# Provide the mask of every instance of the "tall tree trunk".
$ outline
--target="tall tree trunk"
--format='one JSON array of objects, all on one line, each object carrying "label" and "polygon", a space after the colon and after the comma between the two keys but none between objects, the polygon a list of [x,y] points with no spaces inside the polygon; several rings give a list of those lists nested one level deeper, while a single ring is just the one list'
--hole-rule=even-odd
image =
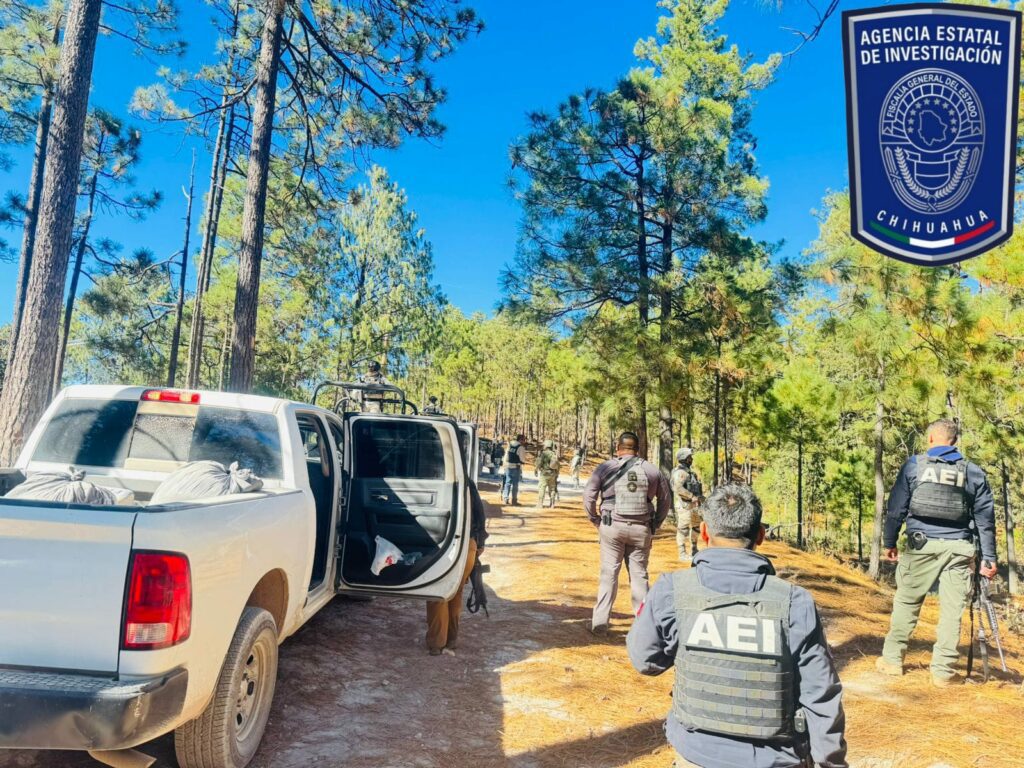
[{"label": "tall tree trunk", "polygon": [[286,0],[271,0],[263,30],[257,74],[258,78],[253,110],[252,134],[242,226],[231,345],[231,364],[228,386],[231,391],[246,392],[251,389],[255,365],[255,348],[260,276],[264,235],[265,214],[277,84]]},{"label": "tall tree trunk", "polygon": [[185,219],[185,229],[182,253],[175,321],[172,337],[167,382],[167,387],[174,387],[177,372],[181,330],[183,319],[190,241],[192,208],[194,193],[195,171],[195,152],[193,158],[190,174],[190,182],[187,197],[187,207]]},{"label": "tall tree trunk", "polygon": [[803,438],[797,440],[798,459],[797,496],[797,547],[803,548],[804,537],[803,532]]},{"label": "tall tree trunk", "polygon": [[885,516],[884,499],[885,494],[884,479],[884,426],[885,408],[883,400],[885,385],[885,367],[883,362],[879,362],[877,373],[877,395],[874,430],[874,470],[875,516],[872,537],[868,575],[877,580],[880,574],[881,544]]},{"label": "tall tree trunk", "polygon": [[863,513],[863,493],[859,485],[856,492],[857,500],[857,543],[858,561],[863,563],[863,544],[862,535]]},{"label": "tall tree trunk", "polygon": [[[7,359],[7,367],[9,371],[17,342],[19,337],[38,224],[39,204],[43,186],[45,166],[52,114],[54,84],[51,80],[44,85],[37,122],[29,190],[27,195],[18,274],[15,287],[14,310]],[[52,40],[54,45],[59,44],[61,29],[59,21],[55,26]]]},{"label": "tall tree trunk", "polygon": [[94,173],[88,183],[88,197],[87,208],[77,245],[70,283],[65,301],[62,328],[54,371],[53,390],[55,396],[60,389],[62,381],[67,349],[77,292],[83,267],[85,253],[88,247],[88,239],[94,214],[95,201],[98,185],[98,173]]},{"label": "tall tree trunk", "polygon": [[[227,167],[231,152],[231,135],[234,123],[234,106],[221,112],[211,168],[210,187],[204,213],[204,234],[198,265],[195,295],[193,303],[193,316],[190,331],[188,368],[186,386],[191,389],[199,387],[205,332],[205,296],[210,283],[217,240],[221,203],[223,198]],[[226,92],[223,99],[227,99]]]},{"label": "tall tree trunk", "polygon": [[[672,269],[673,249],[673,221],[669,218],[664,218],[662,224],[660,272],[663,280],[659,286],[659,341],[662,352],[670,347],[672,340],[672,330],[670,322],[672,311],[672,294],[666,279]],[[668,475],[673,469],[674,423],[671,406],[667,400],[667,393],[673,389],[670,373],[664,364],[663,356],[659,355],[659,394],[658,429],[659,463],[660,469]],[[664,207],[666,211],[672,210],[672,193],[670,188],[665,194],[666,202]]]},{"label": "tall tree trunk", "polygon": [[18,341],[0,396],[0,462],[10,466],[22,447],[26,433],[35,426],[50,399],[57,349],[56,335],[71,245],[77,189],[89,95],[102,0],[71,0],[67,13],[67,24],[58,67],[59,75],[56,85],[32,264],[25,294],[24,310]]},{"label": "tall tree trunk", "polygon": [[730,446],[729,402],[729,384],[726,380],[722,386],[722,443],[724,463],[724,482],[727,483],[731,482],[733,477],[733,455]]},{"label": "tall tree trunk", "polygon": [[1001,473],[1005,520],[1005,528],[1007,543],[1008,587],[1010,595],[1020,595],[1017,568],[1014,534],[1014,522],[1010,498],[1010,481],[1008,469],[1004,458],[1001,462]]},{"label": "tall tree trunk", "polygon": [[721,387],[721,376],[720,372],[721,352],[721,342],[716,339],[717,359],[714,376],[714,383],[713,446],[713,487],[717,488],[719,484],[719,461],[720,427]]}]

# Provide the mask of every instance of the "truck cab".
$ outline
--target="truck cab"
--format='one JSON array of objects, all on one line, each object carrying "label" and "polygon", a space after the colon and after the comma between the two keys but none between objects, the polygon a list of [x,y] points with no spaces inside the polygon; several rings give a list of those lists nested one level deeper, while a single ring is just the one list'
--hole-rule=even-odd
[{"label": "truck cab", "polygon": [[[459,444],[461,432],[452,419],[405,413],[335,411],[305,403],[246,395],[113,386],[77,386],[62,390],[33,430],[14,468],[2,472],[8,491],[27,475],[77,468],[95,485],[133,492],[131,505],[103,506],[0,497],[0,671],[0,748],[88,750],[100,759],[174,730],[179,763],[184,768],[244,768],[256,752],[270,711],[279,645],[341,592],[445,600],[459,588],[468,556],[470,520],[466,465]],[[257,492],[153,504],[152,496],[174,470],[200,460],[237,463],[263,477],[263,487]],[[378,535],[414,557],[373,574],[370,569]]]}]

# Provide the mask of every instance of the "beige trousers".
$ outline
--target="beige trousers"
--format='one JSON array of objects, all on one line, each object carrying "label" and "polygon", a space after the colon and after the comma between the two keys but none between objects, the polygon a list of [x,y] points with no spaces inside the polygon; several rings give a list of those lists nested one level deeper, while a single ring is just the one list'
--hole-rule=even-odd
[{"label": "beige trousers", "polygon": [[477,547],[476,541],[472,537],[469,541],[469,553],[462,581],[455,595],[447,601],[426,602],[427,624],[427,647],[431,650],[439,650],[446,647],[456,648],[462,608],[462,598],[464,587],[469,578],[476,561]]},{"label": "beige trousers", "polygon": [[633,615],[637,613],[646,597],[649,588],[648,561],[653,537],[648,525],[614,522],[610,525],[601,524],[599,529],[600,545],[600,578],[597,598],[592,617],[592,627],[607,626],[617,596],[619,575],[623,561],[626,561],[630,582]]}]

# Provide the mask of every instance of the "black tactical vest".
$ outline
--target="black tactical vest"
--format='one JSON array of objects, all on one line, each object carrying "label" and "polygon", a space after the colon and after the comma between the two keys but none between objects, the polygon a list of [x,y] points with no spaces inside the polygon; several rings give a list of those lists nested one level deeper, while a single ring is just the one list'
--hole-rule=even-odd
[{"label": "black tactical vest", "polygon": [[695,567],[675,572],[673,586],[679,638],[675,663],[676,677],[673,695],[673,716],[686,728],[737,738],[788,743],[794,736],[795,694],[794,665],[787,641],[792,587],[778,577],[768,576],[762,591],[750,594],[723,594],[701,586]]},{"label": "black tactical vest", "polygon": [[517,442],[512,442],[509,446],[506,458],[506,463],[510,466],[519,466],[521,463],[518,451],[520,444]]},{"label": "black tactical vest", "polygon": [[920,518],[928,518],[952,521],[962,521],[969,512],[969,499],[966,488],[967,461],[962,459],[954,463],[926,455],[917,456],[916,467],[916,480],[911,492],[909,515]]}]

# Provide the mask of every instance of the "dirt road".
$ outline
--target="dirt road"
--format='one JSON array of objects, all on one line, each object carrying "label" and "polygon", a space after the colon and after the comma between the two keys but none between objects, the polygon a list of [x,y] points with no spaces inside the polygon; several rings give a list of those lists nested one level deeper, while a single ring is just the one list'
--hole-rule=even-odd
[{"label": "dirt road", "polygon": [[[483,559],[490,564],[490,617],[466,615],[457,656],[428,657],[424,647],[424,606],[394,599],[362,603],[336,601],[282,647],[279,687],[263,745],[253,765],[257,768],[650,768],[671,766],[673,753],[664,743],[661,723],[669,704],[670,678],[643,679],[631,669],[622,644],[629,621],[628,589],[620,591],[611,637],[599,642],[587,630],[596,583],[596,533],[581,514],[577,495],[564,493],[558,509],[538,512],[531,507],[491,508],[490,541]],[[1023,703],[1017,671],[1002,682],[938,692],[927,684],[927,650],[934,637],[935,607],[927,607],[908,662],[912,673],[895,682],[872,671],[886,626],[890,593],[828,557],[801,554],[774,542],[764,549],[782,573],[812,590],[822,607],[845,686],[852,768],[1014,768],[1024,766]],[[0,753],[0,768],[93,768],[88,757],[58,753]],[[657,537],[651,577],[676,567],[674,539],[667,530]],[[156,768],[174,768],[173,745],[166,737],[142,749],[158,757]],[[1020,642],[1011,642],[1010,666],[1019,669]],[[493,487],[483,486],[486,500],[497,503]],[[530,505],[536,496],[527,488],[522,497]]]}]

